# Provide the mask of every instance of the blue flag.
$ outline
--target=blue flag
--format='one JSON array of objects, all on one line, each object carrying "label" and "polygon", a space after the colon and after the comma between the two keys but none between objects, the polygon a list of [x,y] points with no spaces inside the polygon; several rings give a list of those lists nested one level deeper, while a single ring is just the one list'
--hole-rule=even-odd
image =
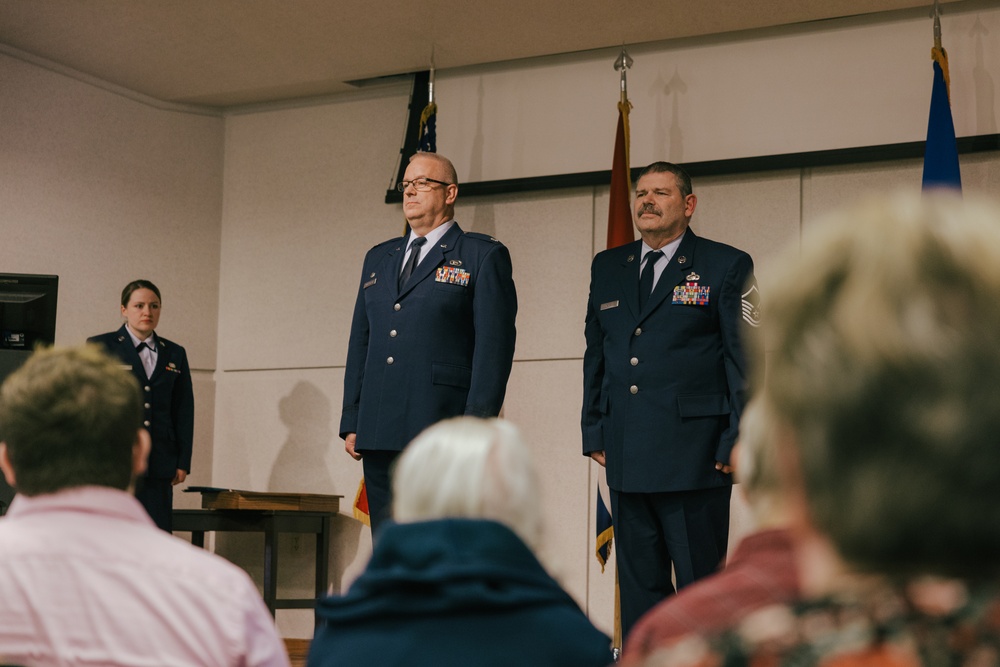
[{"label": "blue flag", "polygon": [[940,188],[949,188],[961,191],[961,182],[956,137],[950,105],[948,79],[948,63],[946,51],[935,47],[932,51],[933,67],[934,75],[924,160],[922,189],[926,190]]},{"label": "blue flag", "polygon": [[435,102],[431,102],[422,110],[420,121],[420,130],[418,150],[422,152],[436,152],[436,118],[437,106]]}]

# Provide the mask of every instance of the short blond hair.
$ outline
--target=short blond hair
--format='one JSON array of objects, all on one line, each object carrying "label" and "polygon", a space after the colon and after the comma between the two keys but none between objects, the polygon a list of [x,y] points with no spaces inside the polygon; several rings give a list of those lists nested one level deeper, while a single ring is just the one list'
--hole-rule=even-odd
[{"label": "short blond hair", "polygon": [[879,198],[838,214],[804,236],[801,251],[794,249],[773,265],[779,267],[765,286],[765,320],[773,338],[764,395],[777,416],[790,428],[797,446],[811,518],[853,565],[884,572],[933,572],[963,576],[993,576],[1000,551],[1000,456],[996,455],[1000,425],[1000,211],[994,206],[947,196],[900,196]]},{"label": "short blond hair", "polygon": [[458,417],[440,422],[426,429],[408,446],[397,462],[393,476],[393,518],[401,523],[449,518],[471,518],[490,519],[507,525],[530,547],[536,550],[540,547],[541,525],[540,498],[538,479],[529,451],[516,428],[505,420]]}]

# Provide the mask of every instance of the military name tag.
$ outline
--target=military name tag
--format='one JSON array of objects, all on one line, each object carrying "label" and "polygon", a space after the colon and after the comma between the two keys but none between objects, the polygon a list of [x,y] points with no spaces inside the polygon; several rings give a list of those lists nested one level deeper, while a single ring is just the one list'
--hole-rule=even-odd
[{"label": "military name tag", "polygon": [[619,305],[619,300],[615,300],[613,301],[607,302],[600,305],[600,310],[602,311],[618,307]]},{"label": "military name tag", "polygon": [[376,284],[377,280],[378,279],[371,279],[363,284],[363,288],[366,289]]},{"label": "military name tag", "polygon": [[696,283],[689,282],[684,285],[679,285],[674,288],[672,303],[679,305],[707,305],[709,302],[710,286],[701,286]]},{"label": "military name tag", "polygon": [[436,271],[435,281],[437,282],[467,286],[471,276],[469,272],[463,269],[452,266],[444,266],[438,268]]}]

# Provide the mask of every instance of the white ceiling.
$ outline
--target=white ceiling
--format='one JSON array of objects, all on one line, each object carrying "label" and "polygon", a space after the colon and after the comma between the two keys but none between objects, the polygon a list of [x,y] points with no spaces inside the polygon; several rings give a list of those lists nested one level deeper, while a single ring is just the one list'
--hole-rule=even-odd
[{"label": "white ceiling", "polygon": [[502,61],[775,26],[861,14],[926,7],[932,4],[924,0],[471,0],[369,0],[365,2],[345,0],[0,0],[0,44],[164,101],[216,107],[225,107],[314,96],[352,90],[350,82],[428,69],[432,54],[438,70]]}]

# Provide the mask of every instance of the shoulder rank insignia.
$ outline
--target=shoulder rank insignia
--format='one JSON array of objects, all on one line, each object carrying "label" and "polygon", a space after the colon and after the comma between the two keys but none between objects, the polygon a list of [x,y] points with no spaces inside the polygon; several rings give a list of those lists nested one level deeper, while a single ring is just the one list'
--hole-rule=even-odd
[{"label": "shoulder rank insignia", "polygon": [[761,315],[759,305],[759,292],[755,282],[742,296],[741,300],[742,314],[743,318],[750,326],[759,327],[761,323]]}]

